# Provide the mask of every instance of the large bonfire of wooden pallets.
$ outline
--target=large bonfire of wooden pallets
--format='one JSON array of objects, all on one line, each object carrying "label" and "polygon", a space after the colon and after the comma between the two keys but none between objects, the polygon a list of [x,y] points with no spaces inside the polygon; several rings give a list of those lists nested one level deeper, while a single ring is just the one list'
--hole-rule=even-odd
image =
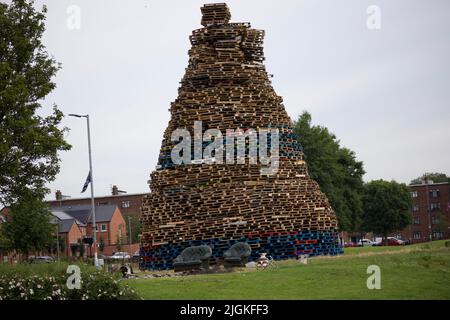
[{"label": "large bonfire of wooden pallets", "polygon": [[[171,118],[163,139],[157,169],[152,173],[149,181],[151,192],[143,201],[141,216],[142,229],[141,246],[141,269],[171,269],[173,259],[186,247],[203,244],[210,245],[213,251],[212,263],[220,261],[225,250],[238,241],[248,242],[252,249],[252,259],[256,259],[263,251],[277,259],[291,258],[301,254],[318,255],[337,254],[342,251],[337,240],[337,222],[336,217],[326,197],[320,190],[316,182],[309,177],[301,146],[292,128],[292,123],[282,103],[282,98],[275,93],[264,66],[263,45],[264,31],[251,28],[249,23],[229,23],[231,15],[226,4],[208,4],[201,7],[203,28],[194,31],[190,37],[189,64],[182,80],[177,99],[170,105]],[[194,121],[202,121],[202,131],[214,128],[224,133],[229,129],[245,129],[275,128],[279,129],[279,167],[277,173],[270,175],[261,174],[262,163],[227,164],[196,162],[185,164],[176,164],[172,161],[171,152],[176,143],[171,141],[171,134],[175,129],[185,128],[193,134]]]}]

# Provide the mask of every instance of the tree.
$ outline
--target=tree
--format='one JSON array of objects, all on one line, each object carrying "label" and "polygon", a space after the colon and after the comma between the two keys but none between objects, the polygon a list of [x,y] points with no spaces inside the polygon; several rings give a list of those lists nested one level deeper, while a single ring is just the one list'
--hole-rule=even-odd
[{"label": "tree", "polygon": [[122,236],[119,232],[117,235],[116,244],[116,249],[120,252],[122,249]]},{"label": "tree", "polygon": [[103,237],[100,237],[99,241],[99,245],[98,247],[100,252],[103,253],[103,252],[105,248],[105,243]]},{"label": "tree", "polygon": [[389,233],[403,229],[411,223],[411,216],[410,211],[412,204],[412,200],[409,189],[405,184],[401,184],[394,181],[375,180],[365,184],[364,189],[363,206],[364,210],[362,227],[363,231],[379,234],[386,238]]},{"label": "tree", "polygon": [[[124,216],[124,218],[127,222],[130,221],[131,227],[131,243],[135,243],[139,242],[139,236],[141,232],[141,227],[140,220],[139,216],[133,215],[127,215],[129,216]],[[127,241],[128,242],[129,240],[129,236],[130,228],[127,223],[126,227]],[[129,219],[127,218],[130,217]]]},{"label": "tree", "polygon": [[429,181],[433,181],[435,183],[450,182],[450,177],[443,173],[439,173],[435,172],[436,173],[432,173],[426,172],[428,173],[425,173],[421,176],[415,179],[411,180],[410,185],[415,184],[420,184],[427,180]]},{"label": "tree", "polygon": [[32,191],[39,197],[43,197],[49,190],[44,187],[46,183],[53,180],[59,171],[59,162],[58,151],[69,150],[71,146],[64,140],[64,133],[67,129],[59,129],[58,126],[63,117],[63,113],[54,105],[52,113],[45,117],[36,113],[42,106],[40,102],[56,87],[52,80],[60,66],[45,50],[41,40],[45,27],[44,23],[46,10],[45,5],[40,13],[33,8],[33,1],[13,0],[10,5],[0,3],[0,169],[0,203],[7,205],[15,202],[25,193]]},{"label": "tree", "polygon": [[438,213],[437,217],[436,218],[437,222],[433,228],[433,231],[438,232],[442,232],[444,235],[450,226],[450,223],[447,216],[446,215],[442,213]]},{"label": "tree", "polygon": [[7,254],[7,253],[10,249],[10,243],[9,245],[8,240],[5,236],[4,232],[2,232],[1,225],[0,223],[0,257],[1,257]]},{"label": "tree", "polygon": [[11,248],[28,256],[30,252],[34,251],[38,252],[46,248],[54,242],[54,225],[51,224],[51,214],[47,205],[41,199],[36,198],[34,194],[29,194],[22,197],[15,203],[11,207],[5,223],[1,227]]},{"label": "tree", "polygon": [[81,239],[79,239],[78,248],[80,258],[83,259],[85,251],[85,245]]},{"label": "tree", "polygon": [[56,240],[55,233],[53,236],[53,242],[49,245],[48,250],[51,254],[58,254],[58,249],[59,247],[59,252],[60,254],[64,252],[66,248],[65,245],[65,239],[59,235]]},{"label": "tree", "polygon": [[349,149],[340,146],[340,141],[324,127],[311,125],[311,115],[305,111],[294,124],[294,130],[299,137],[299,141],[303,148],[310,176],[314,180],[319,184],[321,190],[325,193],[337,215],[340,230],[352,232],[358,230],[361,222],[362,208],[363,182],[362,177],[365,173],[362,162],[357,160],[354,152]]},{"label": "tree", "polygon": [[66,249],[66,243],[64,238],[59,236],[58,237],[58,244],[60,253],[63,253]]},{"label": "tree", "polygon": [[74,244],[70,244],[70,246],[71,252],[73,257],[76,257],[76,253],[78,252],[79,248],[79,243],[72,243]]}]

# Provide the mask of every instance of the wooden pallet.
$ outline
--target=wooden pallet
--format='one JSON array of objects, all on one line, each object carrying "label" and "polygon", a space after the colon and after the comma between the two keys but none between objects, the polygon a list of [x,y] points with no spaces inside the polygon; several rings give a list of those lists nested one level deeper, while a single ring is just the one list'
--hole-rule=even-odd
[{"label": "wooden pallet", "polygon": [[[160,246],[201,243],[209,239],[221,239],[227,244],[248,234],[254,234],[256,238],[277,236],[277,243],[270,242],[276,256],[282,257],[297,250],[312,250],[308,247],[296,248],[296,244],[289,232],[315,230],[319,233],[337,229],[336,217],[325,195],[321,192],[317,183],[310,179],[300,143],[292,127],[292,122],[284,107],[282,98],[274,91],[264,65],[263,43],[264,31],[251,28],[250,23],[229,23],[231,15],[226,3],[204,5],[201,9],[203,27],[192,32],[190,39],[192,46],[188,52],[189,61],[178,91],[178,96],[170,106],[171,119],[164,133],[157,168],[150,176],[149,182],[151,193],[144,198],[141,210],[142,233],[141,242],[143,250],[159,250]],[[215,128],[225,133],[227,129],[274,128],[279,129],[279,167],[277,173],[271,176],[261,176],[262,164],[251,164],[246,153],[243,164],[212,164],[198,163],[183,165],[174,165],[170,154],[174,145],[171,141],[171,134],[175,129],[185,128],[194,134],[194,121],[202,121],[202,131]],[[159,260],[161,265],[168,266],[171,262],[164,255],[148,256]],[[313,252],[322,254],[335,249],[324,246]],[[171,256],[184,246],[164,251]],[[229,154],[235,161],[240,160],[233,148]],[[256,245],[265,247],[260,240]],[[300,245],[309,246],[308,242]],[[224,141],[224,152],[227,147]]]}]

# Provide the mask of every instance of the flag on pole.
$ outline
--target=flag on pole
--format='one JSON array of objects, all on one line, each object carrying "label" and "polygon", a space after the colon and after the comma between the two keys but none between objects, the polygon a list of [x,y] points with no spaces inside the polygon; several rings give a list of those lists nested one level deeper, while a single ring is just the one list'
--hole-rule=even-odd
[{"label": "flag on pole", "polygon": [[88,186],[91,181],[91,173],[89,170],[89,173],[83,186],[81,193],[84,193],[86,190]]}]

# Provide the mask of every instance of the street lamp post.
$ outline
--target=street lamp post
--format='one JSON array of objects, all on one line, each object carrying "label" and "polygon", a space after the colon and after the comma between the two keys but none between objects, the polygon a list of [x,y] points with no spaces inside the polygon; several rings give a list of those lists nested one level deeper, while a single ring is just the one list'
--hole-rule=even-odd
[{"label": "street lamp post", "polygon": [[90,180],[91,200],[92,221],[93,229],[93,236],[94,258],[94,264],[97,268],[98,264],[97,246],[96,235],[97,230],[96,221],[95,209],[94,190],[94,181],[93,177],[92,158],[91,144],[90,133],[90,128],[89,115],[85,115],[69,114],[69,116],[81,118],[82,117],[86,118],[87,122],[88,147],[89,153]]}]

